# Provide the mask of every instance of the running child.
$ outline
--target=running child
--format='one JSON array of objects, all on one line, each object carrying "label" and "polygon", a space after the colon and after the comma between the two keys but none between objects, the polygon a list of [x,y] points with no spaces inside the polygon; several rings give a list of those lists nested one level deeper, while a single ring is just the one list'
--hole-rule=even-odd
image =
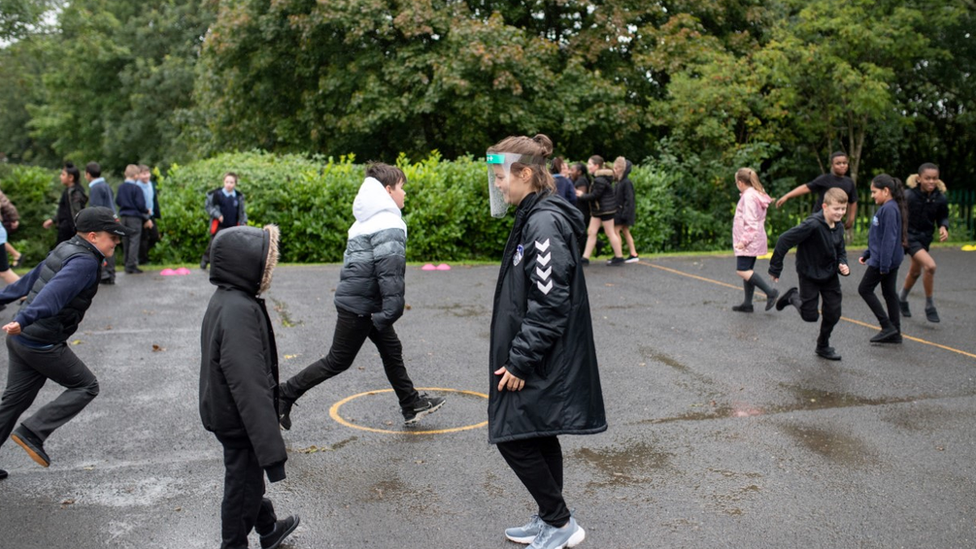
[{"label": "running child", "polygon": [[934,279],[936,263],[928,251],[937,227],[940,242],[946,241],[949,236],[948,202],[945,195],[946,187],[939,177],[939,167],[931,162],[920,165],[918,173],[910,176],[906,182],[909,189],[905,192],[908,211],[908,253],[911,257],[911,264],[899,297],[899,303],[902,316],[911,317],[907,296],[920,276],[922,277],[926,301],[925,311],[927,320],[934,323],[941,322],[933,301]]},{"label": "running child", "polygon": [[736,273],[743,279],[744,299],[742,303],[731,307],[733,311],[751,313],[754,309],[752,302],[754,291],[757,286],[766,294],[765,310],[770,311],[779,295],[779,291],[771,287],[754,269],[757,257],[767,254],[768,249],[765,228],[765,220],[768,206],[773,200],[765,191],[755,171],[750,168],[740,168],[735,175],[735,183],[741,194],[737,205],[733,222],[733,245],[736,258]]},{"label": "running child", "polygon": [[[868,265],[857,290],[877,318],[881,326],[881,332],[870,339],[871,343],[902,343],[900,324],[897,289],[897,273],[904,256],[904,250],[907,245],[907,225],[903,222],[907,217],[905,199],[900,180],[883,173],[871,181],[871,196],[880,207],[873,217],[869,233],[868,247],[859,260],[859,264]],[[887,314],[874,292],[879,283],[887,306]]]},{"label": "running child", "polygon": [[849,167],[849,160],[847,154],[843,152],[834,152],[831,156],[831,174],[822,174],[807,184],[798,186],[776,201],[776,207],[780,208],[789,199],[813,192],[817,192],[820,196],[814,205],[813,213],[820,211],[826,191],[832,188],[840,188],[846,193],[848,202],[847,219],[844,224],[845,230],[851,230],[856,216],[858,198],[854,181],[846,175]]},{"label": "running child", "polygon": [[776,301],[776,309],[780,310],[793,304],[805,322],[816,322],[820,316],[817,305],[822,298],[822,321],[815,351],[817,355],[828,360],[840,361],[842,357],[828,344],[833,328],[840,321],[842,294],[838,274],[845,276],[850,274],[844,241],[844,227],[842,223],[847,207],[847,194],[837,187],[826,191],[821,210],[811,215],[799,225],[789,230],[779,237],[769,265],[769,274],[775,283],[782,272],[784,255],[793,247],[797,247],[795,263],[799,281],[799,289],[792,287]]}]

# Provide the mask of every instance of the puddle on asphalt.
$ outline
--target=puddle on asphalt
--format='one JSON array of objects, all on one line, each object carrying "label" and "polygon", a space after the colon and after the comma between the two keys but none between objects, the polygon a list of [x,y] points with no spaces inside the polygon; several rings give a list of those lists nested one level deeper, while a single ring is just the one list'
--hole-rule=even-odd
[{"label": "puddle on asphalt", "polygon": [[781,430],[803,446],[815,453],[840,464],[852,466],[876,464],[878,457],[873,448],[853,436],[823,428],[798,425],[781,425]]},{"label": "puddle on asphalt", "polygon": [[572,454],[573,458],[580,460],[596,468],[607,478],[606,485],[629,485],[635,482],[644,482],[650,480],[649,476],[653,471],[662,469],[668,466],[673,454],[659,451],[645,442],[639,442],[620,448],[582,448],[577,450]]},{"label": "puddle on asphalt", "polygon": [[464,305],[457,303],[453,304],[429,307],[432,309],[446,312],[456,317],[463,318],[483,316],[488,316],[488,312],[486,308],[482,306]]},{"label": "puddle on asphalt", "polygon": [[669,366],[683,373],[690,374],[692,373],[689,367],[669,356],[658,352],[650,347],[642,346],[639,349],[640,354],[645,358],[659,362]]}]

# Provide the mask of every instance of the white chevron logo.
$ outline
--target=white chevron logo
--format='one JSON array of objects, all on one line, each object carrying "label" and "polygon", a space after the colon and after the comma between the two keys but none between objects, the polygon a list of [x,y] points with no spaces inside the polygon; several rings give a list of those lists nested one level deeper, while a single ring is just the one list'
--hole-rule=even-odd
[{"label": "white chevron logo", "polygon": [[537,254],[537,262],[543,266],[545,266],[550,262],[551,258],[551,253],[544,254],[546,255]]},{"label": "white chevron logo", "polygon": [[551,279],[547,284],[543,285],[541,281],[537,281],[537,285],[540,291],[547,295],[549,293],[553,286],[553,282]]},{"label": "white chevron logo", "polygon": [[540,252],[544,252],[549,248],[550,244],[550,239],[546,239],[546,241],[542,243],[541,243],[537,241],[535,243],[536,249]]},{"label": "white chevron logo", "polygon": [[544,270],[537,266],[536,271],[539,277],[543,280],[548,280],[551,274],[552,268],[551,266]]}]

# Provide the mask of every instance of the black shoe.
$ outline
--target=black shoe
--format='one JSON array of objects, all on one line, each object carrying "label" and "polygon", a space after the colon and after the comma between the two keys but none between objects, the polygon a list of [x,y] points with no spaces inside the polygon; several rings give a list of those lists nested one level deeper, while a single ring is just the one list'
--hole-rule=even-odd
[{"label": "black shoe", "polygon": [[430,397],[425,393],[420,395],[416,403],[410,408],[401,410],[404,417],[404,425],[411,425],[415,424],[424,416],[434,412],[441,408],[445,404],[445,399],[440,397]]},{"label": "black shoe", "polygon": [[742,304],[738,305],[734,305],[731,309],[736,312],[750,313],[754,312],[754,306],[751,304]]},{"label": "black shoe", "polygon": [[624,261],[629,264],[632,263],[638,263],[640,259],[639,256],[635,255],[631,255]]},{"label": "black shoe", "polygon": [[127,268],[125,269],[125,273],[130,274],[143,274],[141,273],[145,272],[137,267],[133,268]]},{"label": "black shoe", "polygon": [[49,467],[50,463],[50,459],[43,449],[43,443],[29,430],[21,425],[14,430],[11,439],[23,448],[33,460],[44,467]]},{"label": "black shoe", "polygon": [[596,257],[597,257],[601,256],[605,245],[604,245],[603,241],[599,240],[596,241],[594,253]]},{"label": "black shoe", "polygon": [[585,266],[590,264],[590,260],[588,258],[584,257],[582,257],[581,260],[581,264]]},{"label": "black shoe", "polygon": [[837,354],[833,347],[820,347],[818,346],[815,351],[818,356],[825,359],[835,361],[841,361],[841,355]]},{"label": "black shoe", "polygon": [[300,522],[300,517],[297,515],[292,515],[282,520],[276,521],[274,530],[271,533],[259,536],[262,549],[274,549],[280,546],[287,536],[291,534],[296,529]]},{"label": "black shoe", "polygon": [[899,299],[898,301],[900,310],[901,317],[909,318],[912,316],[910,310],[908,301],[903,301]]},{"label": "black shoe", "polygon": [[793,304],[794,297],[798,294],[798,290],[795,286],[787,290],[779,299],[775,301],[775,307],[777,311],[783,310],[787,306]]},{"label": "black shoe", "polygon": [[100,284],[107,285],[113,285],[115,284],[115,280],[106,278],[107,279],[102,279],[100,280]]},{"label": "black shoe", "polygon": [[200,266],[201,269],[203,270],[207,270],[207,268],[209,261],[206,259],[201,259]]},{"label": "black shoe", "polygon": [[936,323],[940,323],[940,318],[935,307],[933,306],[925,308],[926,317],[929,322]]},{"label": "black shoe", "polygon": [[290,414],[292,407],[295,403],[295,400],[290,399],[283,396],[279,396],[278,405],[279,425],[285,430],[290,430],[292,423],[290,419]]},{"label": "black shoe", "polygon": [[[899,330],[893,326],[885,327],[876,335],[870,338],[870,343],[901,343],[902,339]],[[897,337],[897,342],[893,339]]]},{"label": "black shoe", "polygon": [[772,309],[776,303],[778,298],[780,294],[778,290],[773,289],[772,293],[767,295],[766,298],[765,311],[768,311]]},{"label": "black shoe", "polygon": [[626,261],[624,257],[620,256],[621,257],[614,257],[611,259],[607,261],[607,265],[610,266],[619,266],[624,265]]},{"label": "black shoe", "polygon": [[7,471],[0,469],[0,480],[2,480],[8,477],[8,475]]}]

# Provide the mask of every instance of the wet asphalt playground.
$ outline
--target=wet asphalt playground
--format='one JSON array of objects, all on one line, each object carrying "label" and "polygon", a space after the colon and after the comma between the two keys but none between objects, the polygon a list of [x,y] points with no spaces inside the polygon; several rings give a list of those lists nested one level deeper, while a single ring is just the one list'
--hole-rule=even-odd
[{"label": "wet asphalt playground", "polygon": [[[586,271],[610,429],[602,435],[564,438],[566,497],[588,537],[580,547],[611,549],[674,547],[962,548],[976,545],[976,253],[935,249],[940,325],[924,321],[921,283],[910,297],[915,316],[902,322],[906,340],[902,346],[872,346],[873,316],[855,291],[863,266],[844,279],[843,318],[831,341],[844,360],[830,363],[813,355],[816,326],[802,322],[795,311],[743,314],[730,311],[742,294],[731,256],[659,258],[614,269],[595,263]],[[407,271],[407,312],[396,325],[414,383],[449,397],[446,406],[410,432],[402,429],[396,401],[389,389],[376,351],[368,343],[351,370],[311,391],[293,412],[294,428],[283,435],[289,450],[288,480],[268,487],[280,515],[300,513],[302,522],[287,548],[512,548],[502,529],[524,522],[534,511],[532,500],[485,437],[487,358],[491,303],[498,266],[455,266],[451,271]],[[0,466],[11,473],[0,485],[0,547],[5,548],[218,548],[222,468],[219,444],[200,425],[197,407],[200,321],[213,288],[199,268],[187,276],[119,275],[117,286],[102,288],[72,344],[100,379],[101,395],[85,410],[46,442],[53,466],[43,470],[11,441],[0,448]],[[283,377],[292,374],[327,351],[336,319],[331,297],[338,279],[339,266],[281,266],[267,298],[275,323]],[[779,289],[796,283],[790,255]],[[49,383],[33,407],[53,399],[59,388]],[[6,353],[0,350],[0,383],[6,380]]]}]

